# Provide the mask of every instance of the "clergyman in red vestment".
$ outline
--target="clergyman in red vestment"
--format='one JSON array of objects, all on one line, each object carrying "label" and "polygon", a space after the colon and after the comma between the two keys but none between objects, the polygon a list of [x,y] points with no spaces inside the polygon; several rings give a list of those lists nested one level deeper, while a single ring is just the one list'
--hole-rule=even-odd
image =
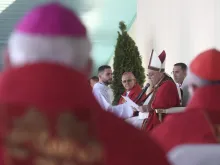
[{"label": "clergyman in red vestment", "polygon": [[[123,72],[122,79],[122,83],[125,89],[125,91],[122,95],[122,96],[126,96],[130,98],[132,101],[136,101],[135,100],[142,91],[142,89],[140,85],[138,84],[134,75],[132,72],[125,72],[124,74]],[[146,95],[144,94],[141,99],[137,102],[135,103],[140,104],[146,97]],[[125,101],[123,97],[121,97],[118,104],[123,104]]]},{"label": "clergyman in red vestment", "polygon": [[176,85],[172,78],[168,76],[165,72],[165,63],[166,55],[165,51],[163,51],[158,55],[153,49],[152,51],[150,61],[148,67],[148,74],[149,80],[150,80],[153,87],[152,91],[147,95],[146,100],[143,105],[138,108],[139,114],[139,116],[133,117],[126,120],[126,121],[130,123],[136,127],[145,131],[150,131],[160,123],[159,119],[155,111],[155,109],[165,109],[173,107],[176,107],[180,105],[180,101]]},{"label": "clergyman in red vestment", "polygon": [[8,61],[10,64],[10,68],[5,70],[1,75],[0,84],[0,151],[1,165],[64,165],[68,164],[85,165],[126,165],[143,164],[162,165],[168,165],[165,154],[159,146],[145,134],[137,130],[112,114],[102,110],[96,101],[88,85],[87,78],[82,70],[89,72],[88,66],[91,66],[90,55],[90,46],[85,27],[75,13],[57,2],[43,4],[36,7],[26,14],[24,18],[19,22],[9,39],[8,48]]},{"label": "clergyman in red vestment", "polygon": [[215,49],[210,49],[200,54],[191,62],[186,80],[186,83],[189,87],[189,92],[192,98],[190,100],[184,112],[168,116],[163,123],[156,128],[151,132],[151,136],[161,144],[165,151],[168,151],[174,147],[183,144],[187,144],[191,143],[195,144],[208,143],[220,143],[220,78],[220,52]]}]

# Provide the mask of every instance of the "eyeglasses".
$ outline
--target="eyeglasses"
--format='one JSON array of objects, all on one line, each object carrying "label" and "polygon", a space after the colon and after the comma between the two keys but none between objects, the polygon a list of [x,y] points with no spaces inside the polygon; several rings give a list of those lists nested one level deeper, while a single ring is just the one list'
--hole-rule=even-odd
[{"label": "eyeglasses", "polygon": [[149,77],[153,77],[154,75],[154,73],[149,73],[151,74],[146,74],[148,78]]},{"label": "eyeglasses", "polygon": [[122,82],[124,85],[127,81],[128,83],[132,82],[133,79],[129,79],[127,80],[123,80]]}]

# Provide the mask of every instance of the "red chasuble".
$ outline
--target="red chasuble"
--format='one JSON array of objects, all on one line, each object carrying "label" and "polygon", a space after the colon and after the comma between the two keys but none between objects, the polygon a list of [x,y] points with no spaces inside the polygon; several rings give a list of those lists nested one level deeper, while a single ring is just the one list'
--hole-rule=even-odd
[{"label": "red chasuble", "polygon": [[[129,98],[133,101],[137,98],[140,93],[141,93],[142,89],[139,84],[136,84],[130,91],[128,95]],[[143,101],[146,97],[146,95],[143,95],[141,100],[140,98],[140,101],[137,102],[138,105],[143,102]],[[126,101],[122,98],[124,97],[121,97],[118,104],[122,104]],[[126,96],[126,91],[121,95]]]},{"label": "red chasuble", "polygon": [[61,165],[69,164],[86,165],[130,165],[139,164],[164,165],[168,165],[165,154],[159,146],[149,137],[143,132],[137,130],[112,114],[102,110],[92,94],[85,77],[81,74],[69,68],[63,66],[52,64],[34,64],[18,68],[11,69],[2,73],[0,81],[0,139],[1,155],[2,165],[36,165],[40,164]]},{"label": "red chasuble", "polygon": [[220,142],[220,112],[220,104],[219,100],[220,96],[220,85],[212,85],[214,86],[209,86],[198,89],[197,90],[188,105],[185,112],[168,116],[162,124],[161,124],[151,132],[151,136],[160,143],[166,152],[176,146],[181,144],[198,143],[215,143]]},{"label": "red chasuble", "polygon": [[161,123],[155,111],[155,109],[167,109],[172,107],[176,107],[180,106],[180,102],[178,93],[176,85],[170,77],[166,76],[157,88],[153,89],[153,95],[150,102],[149,103],[149,107],[150,111],[149,116],[144,122],[142,128],[142,130],[144,130],[148,132],[152,130],[154,128],[159,124]]}]

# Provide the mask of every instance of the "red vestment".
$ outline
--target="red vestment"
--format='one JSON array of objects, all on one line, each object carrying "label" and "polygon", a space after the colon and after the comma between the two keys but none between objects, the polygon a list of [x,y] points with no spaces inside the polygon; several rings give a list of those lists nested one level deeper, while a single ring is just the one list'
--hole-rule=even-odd
[{"label": "red vestment", "polygon": [[196,143],[217,143],[217,139],[215,125],[220,126],[220,104],[219,100],[220,96],[220,85],[212,85],[214,86],[209,86],[197,89],[189,103],[185,111],[177,114],[169,115],[161,125],[156,128],[151,132],[151,136],[161,144],[165,151],[168,151],[174,147],[181,144]]},{"label": "red vestment", "polygon": [[[136,84],[130,91],[128,95],[128,96],[133,102],[135,100],[142,91],[142,89],[139,84]],[[142,99],[140,99],[137,103],[138,105],[143,102],[143,101],[146,97],[145,93],[142,97]],[[122,104],[126,101],[122,98],[124,97],[121,97],[118,104]],[[126,96],[126,91],[121,95]]]},{"label": "red vestment", "polygon": [[[4,156],[0,155],[6,165],[10,162],[17,165],[31,165],[36,161],[61,165],[66,163],[79,165],[83,164],[90,165],[132,165],[137,164],[168,165],[165,154],[159,146],[149,137],[144,133],[132,127],[112,114],[102,110],[92,94],[85,77],[81,74],[69,68],[63,66],[52,64],[42,64],[25,65],[24,67],[11,69],[6,71],[1,74],[0,85],[0,138],[1,146],[4,151]],[[29,154],[19,154],[16,149],[14,152],[8,152],[5,148],[12,148],[28,151]]]},{"label": "red vestment", "polygon": [[152,97],[151,100],[148,105],[150,106],[148,108],[151,110],[149,114],[149,117],[144,121],[142,129],[147,131],[148,132],[150,131],[154,128],[159,124],[161,123],[155,111],[155,109],[167,109],[172,107],[176,107],[180,106],[180,102],[178,93],[176,85],[172,80],[170,77],[166,76],[156,89],[153,89]]}]

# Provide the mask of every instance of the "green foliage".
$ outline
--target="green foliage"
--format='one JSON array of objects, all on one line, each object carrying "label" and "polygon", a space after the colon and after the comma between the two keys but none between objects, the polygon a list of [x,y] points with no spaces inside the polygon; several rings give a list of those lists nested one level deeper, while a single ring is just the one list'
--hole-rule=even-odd
[{"label": "green foliage", "polygon": [[114,70],[113,75],[113,80],[112,87],[114,94],[114,98],[113,105],[116,105],[118,102],[122,93],[124,92],[124,88],[121,81],[122,74],[125,72],[132,72],[135,76],[139,85],[143,86],[143,85],[145,81],[145,76],[144,69],[142,66],[142,59],[140,55],[137,47],[133,39],[128,35],[126,26],[124,22],[120,22],[119,25],[120,30],[118,33],[117,43],[115,49],[115,53],[113,67]]}]

